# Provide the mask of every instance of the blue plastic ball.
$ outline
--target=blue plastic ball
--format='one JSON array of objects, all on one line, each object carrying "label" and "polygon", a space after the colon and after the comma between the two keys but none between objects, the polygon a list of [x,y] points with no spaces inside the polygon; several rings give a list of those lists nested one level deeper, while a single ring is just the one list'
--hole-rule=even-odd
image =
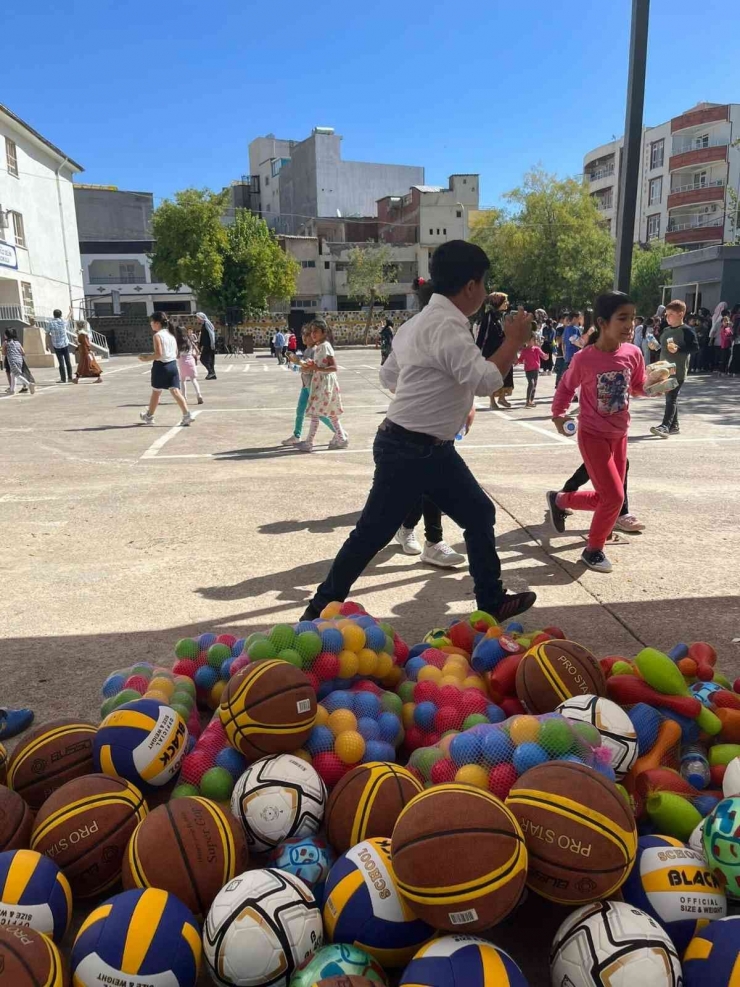
[{"label": "blue plastic ball", "polygon": [[344,639],[341,631],[335,628],[327,628],[321,632],[321,639],[322,651],[328,652],[334,654],[339,654],[344,648]]},{"label": "blue plastic ball", "polygon": [[494,724],[502,722],[507,718],[505,712],[497,705],[493,703],[489,703],[486,708],[486,712],[485,714],[490,723]]},{"label": "blue plastic ball", "polygon": [[334,690],[322,700],[322,704],[330,713],[340,709],[352,711],[354,707],[354,694],[345,690]]},{"label": "blue plastic ball", "polygon": [[372,741],[381,739],[380,728],[378,722],[374,719],[370,717],[361,717],[358,719],[357,730],[366,741]]},{"label": "blue plastic ball", "polygon": [[387,711],[382,713],[378,720],[379,733],[382,740],[395,745],[401,733],[402,727],[401,722],[395,713]]},{"label": "blue plastic ball", "polygon": [[109,698],[120,692],[124,687],[126,679],[125,675],[118,673],[112,673],[105,681],[102,688],[102,693],[104,697]]},{"label": "blue plastic ball", "polygon": [[405,665],[405,671],[408,678],[416,682],[419,671],[426,666],[426,662],[418,656],[413,658],[408,659]]},{"label": "blue plastic ball", "polygon": [[480,736],[469,732],[464,732],[452,738],[449,748],[449,755],[451,760],[459,767],[470,764],[475,764],[479,762],[482,752],[482,740]]},{"label": "blue plastic ball", "polygon": [[346,678],[337,678],[333,680],[333,687],[334,691],[345,691],[349,690],[354,680]]},{"label": "blue plastic ball", "polygon": [[193,679],[197,688],[208,692],[219,679],[219,671],[208,665],[204,665],[196,670]]},{"label": "blue plastic ball", "polygon": [[437,712],[437,707],[431,702],[428,701],[417,704],[414,711],[414,722],[421,730],[430,730],[433,728],[435,719]]},{"label": "blue plastic ball", "polygon": [[427,643],[420,643],[422,644],[417,644],[410,648],[409,653],[407,660],[417,657],[430,647]]},{"label": "blue plastic ball", "polygon": [[198,645],[200,650],[207,650],[216,641],[217,635],[210,632],[201,634],[198,638]]},{"label": "blue plastic ball", "polygon": [[382,741],[367,741],[365,752],[362,762],[367,763],[376,761],[387,762],[395,762],[396,758],[396,753],[394,748],[389,744]]},{"label": "blue plastic ball", "polygon": [[240,752],[229,746],[224,748],[216,755],[215,762],[215,766],[221,767],[227,770],[236,781],[244,772],[247,766],[246,759]]},{"label": "blue plastic ball", "polygon": [[188,736],[185,749],[186,754],[188,754],[192,751],[194,747],[196,742],[196,738],[193,734],[189,733]]},{"label": "blue plastic ball", "polygon": [[381,704],[379,698],[371,692],[362,691],[354,694],[354,704],[353,711],[358,718],[365,717],[370,717],[375,719],[379,716],[381,709]]},{"label": "blue plastic ball", "polygon": [[513,755],[513,764],[519,776],[531,768],[532,768],[549,760],[549,754],[540,744],[531,742],[526,742],[517,746]]},{"label": "blue plastic ball", "polygon": [[616,774],[610,763],[605,763],[596,758],[593,764],[594,769],[614,783],[616,780]]},{"label": "blue plastic ball", "polygon": [[490,638],[483,641],[474,649],[471,660],[472,667],[476,672],[480,674],[491,671],[506,657],[506,653],[496,638]]},{"label": "blue plastic ball", "polygon": [[366,646],[370,649],[374,650],[378,652],[385,650],[386,644],[386,634],[382,629],[376,625],[367,628],[365,631],[366,635]]},{"label": "blue plastic ball", "polygon": [[489,766],[493,766],[511,762],[514,749],[514,745],[511,739],[503,729],[491,729],[484,734],[481,741],[481,755],[484,763]]},{"label": "blue plastic ball", "polygon": [[241,638],[236,641],[231,647],[231,653],[233,658],[239,657],[243,653],[245,642],[245,638]]},{"label": "blue plastic ball", "polygon": [[236,658],[232,657],[225,660],[222,664],[219,671],[220,678],[224,681],[228,681],[230,677],[230,673],[231,667],[235,659]]},{"label": "blue plastic ball", "polygon": [[524,629],[522,623],[515,621],[510,621],[506,626],[505,630],[507,634],[516,633],[522,633]]},{"label": "blue plastic ball", "polygon": [[316,625],[314,621],[299,621],[294,627],[294,631],[296,635],[307,631],[314,632],[316,631]]},{"label": "blue plastic ball", "polygon": [[355,618],[358,626],[365,630],[372,627],[377,626],[376,621],[370,616],[366,614],[359,615]]},{"label": "blue plastic ball", "polygon": [[328,753],[334,750],[334,735],[328,727],[322,725],[318,725],[313,727],[308,737],[303,746],[312,757],[322,753]]},{"label": "blue plastic ball", "polygon": [[317,692],[317,699],[321,701],[325,700],[334,691],[333,684],[334,686],[333,680],[328,680],[321,683]]}]

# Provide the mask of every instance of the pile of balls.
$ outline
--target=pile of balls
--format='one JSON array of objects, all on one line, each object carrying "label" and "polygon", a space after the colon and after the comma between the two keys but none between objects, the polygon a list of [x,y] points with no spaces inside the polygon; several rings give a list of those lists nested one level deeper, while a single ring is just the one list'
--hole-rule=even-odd
[{"label": "pile of balls", "polygon": [[148,662],[140,662],[127,669],[115,671],[108,676],[102,686],[103,701],[100,712],[101,718],[105,719],[112,711],[125,704],[143,698],[167,704],[174,708],[186,722],[191,735],[197,738],[200,733],[200,721],[196,705],[196,686],[191,677],[176,673],[173,669],[160,666],[155,666]]}]

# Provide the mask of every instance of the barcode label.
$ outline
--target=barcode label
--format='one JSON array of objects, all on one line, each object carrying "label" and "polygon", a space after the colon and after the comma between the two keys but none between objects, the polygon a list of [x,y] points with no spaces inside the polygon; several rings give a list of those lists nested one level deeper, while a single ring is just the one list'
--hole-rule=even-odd
[{"label": "barcode label", "polygon": [[297,713],[302,714],[310,711],[311,707],[311,699],[304,699],[296,703]]},{"label": "barcode label", "polygon": [[475,909],[469,909],[469,910],[453,913],[449,913],[449,920],[454,926],[458,926],[478,921],[478,915]]}]

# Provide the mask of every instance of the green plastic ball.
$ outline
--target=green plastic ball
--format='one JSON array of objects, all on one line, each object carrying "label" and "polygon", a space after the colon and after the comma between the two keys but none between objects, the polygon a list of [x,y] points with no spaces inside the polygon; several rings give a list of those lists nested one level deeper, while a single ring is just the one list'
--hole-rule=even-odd
[{"label": "green plastic ball", "polygon": [[141,699],[141,694],[133,689],[124,689],[114,697],[114,708],[117,708],[124,704],[132,701]]},{"label": "green plastic ball", "polygon": [[199,647],[198,642],[191,638],[186,638],[178,641],[174,648],[176,657],[180,659],[195,659],[199,652]]},{"label": "green plastic ball", "polygon": [[292,648],[285,648],[279,652],[277,657],[282,660],[289,662],[299,669],[303,669],[303,659],[299,652]]},{"label": "green plastic ball", "polygon": [[393,713],[400,717],[402,712],[403,702],[402,698],[394,693],[393,692],[385,691],[381,698],[381,705],[384,711],[392,712]]},{"label": "green plastic ball", "polygon": [[137,664],[132,666],[130,674],[133,675],[138,675],[148,679],[152,678],[153,670],[151,666],[146,664]]},{"label": "green plastic ball", "polygon": [[392,636],[386,634],[385,648],[384,646],[384,651],[392,656],[394,653],[394,642]]},{"label": "green plastic ball", "polygon": [[286,624],[277,624],[271,631],[269,635],[270,640],[278,651],[292,647],[295,640],[295,633],[292,627]]},{"label": "green plastic ball", "polygon": [[255,632],[247,636],[244,643],[244,647],[243,651],[246,652],[251,645],[256,641],[261,640],[268,640],[268,636],[260,632]]},{"label": "green plastic ball", "polygon": [[214,767],[205,772],[201,778],[200,787],[200,792],[202,796],[218,802],[228,801],[231,797],[234,785],[234,778],[225,768],[219,767]]},{"label": "green plastic ball", "polygon": [[402,705],[406,703],[413,702],[413,697],[415,684],[412,680],[408,680],[398,685],[398,695],[402,702]]},{"label": "green plastic ball", "polygon": [[195,697],[185,690],[176,689],[170,700],[170,705],[174,706],[175,705],[181,706],[191,711],[195,703]]},{"label": "green plastic ball", "polygon": [[225,644],[220,643],[216,643],[209,648],[207,654],[207,661],[210,666],[219,670],[224,661],[231,657],[231,648]]},{"label": "green plastic ball", "polygon": [[477,610],[470,614],[469,623],[473,626],[481,622],[488,627],[495,626],[497,622],[494,617],[482,610]]},{"label": "green plastic ball", "polygon": [[273,643],[269,639],[257,640],[249,647],[248,654],[251,661],[258,661],[276,658],[278,653]]},{"label": "green plastic ball", "polygon": [[100,712],[101,719],[104,719],[116,706],[116,702],[118,695],[118,694],[112,696],[105,700],[101,707]]},{"label": "green plastic ball", "polygon": [[186,797],[198,796],[200,793],[197,787],[191,784],[185,783],[181,783],[175,787],[171,794],[171,799]]},{"label": "green plastic ball", "polygon": [[393,639],[394,635],[394,631],[392,626],[387,622],[379,622],[378,625],[384,633],[392,639]]},{"label": "green plastic ball", "polygon": [[315,658],[321,651],[322,645],[321,638],[318,633],[311,631],[304,631],[296,636],[293,645],[305,661]]},{"label": "green plastic ball", "polygon": [[196,687],[194,681],[187,676],[183,675],[175,677],[175,692],[188,692],[195,700],[196,694]]},{"label": "green plastic ball", "polygon": [[180,703],[170,702],[169,706],[176,712],[180,715],[185,722],[187,722],[190,716],[192,711],[192,707],[188,707]]},{"label": "green plastic ball", "polygon": [[549,754],[559,757],[566,755],[574,748],[574,736],[570,724],[559,718],[545,719],[541,725],[538,742]]},{"label": "green plastic ball", "polygon": [[586,722],[571,720],[569,724],[573,730],[577,733],[580,738],[592,747],[599,747],[602,743],[602,737],[598,729],[591,724]]},{"label": "green plastic ball", "polygon": [[444,752],[435,747],[417,749],[409,760],[409,764],[416,768],[422,775],[425,781],[429,781],[431,776],[431,771],[435,763],[445,758]]},{"label": "green plastic ball", "polygon": [[477,725],[490,723],[489,722],[488,718],[482,714],[475,713],[470,715],[463,721],[462,730],[467,730]]}]

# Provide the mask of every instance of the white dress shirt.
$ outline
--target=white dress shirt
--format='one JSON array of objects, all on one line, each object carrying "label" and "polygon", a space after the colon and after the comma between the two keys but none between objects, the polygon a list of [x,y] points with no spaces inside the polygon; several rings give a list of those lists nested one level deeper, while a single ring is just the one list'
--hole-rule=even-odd
[{"label": "white dress shirt", "polygon": [[435,293],[426,307],[401,327],[395,336],[391,355],[380,369],[380,383],[395,394],[387,413],[388,419],[406,429],[431,435],[444,440],[453,440],[470,412],[474,396],[488,396],[503,386],[503,378],[497,367],[482,356],[471,335],[467,317],[446,297]]}]

